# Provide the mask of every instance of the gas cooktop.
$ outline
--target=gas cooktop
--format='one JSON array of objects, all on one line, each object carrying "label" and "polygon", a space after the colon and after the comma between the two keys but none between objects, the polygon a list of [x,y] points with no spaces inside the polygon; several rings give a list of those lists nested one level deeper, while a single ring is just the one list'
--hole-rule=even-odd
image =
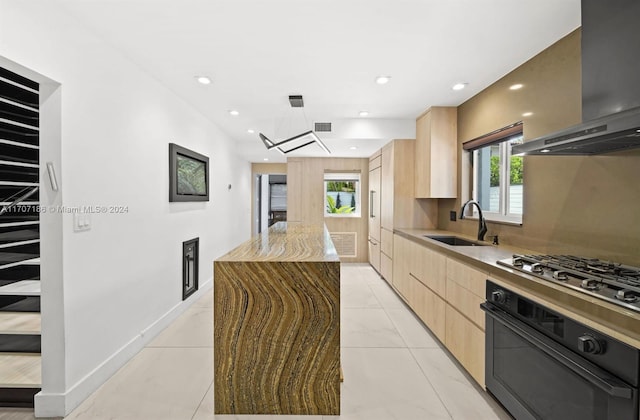
[{"label": "gas cooktop", "polygon": [[499,260],[498,264],[541,278],[608,301],[621,306],[640,312],[640,268],[602,260],[566,255],[526,255],[514,254],[512,258]]}]

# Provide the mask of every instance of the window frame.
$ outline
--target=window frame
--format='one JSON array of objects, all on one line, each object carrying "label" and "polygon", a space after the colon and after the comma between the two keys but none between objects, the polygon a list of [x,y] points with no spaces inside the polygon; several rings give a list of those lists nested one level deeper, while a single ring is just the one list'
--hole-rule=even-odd
[{"label": "window frame", "polygon": [[[362,181],[360,172],[328,172],[324,174],[324,183],[323,187],[324,195],[324,217],[335,218],[358,218],[362,217],[361,204],[361,183]],[[328,213],[327,210],[328,206],[327,195],[328,197],[327,190],[328,182],[335,182],[333,181],[355,182],[355,188],[354,193],[356,205],[356,210],[352,213]]]},{"label": "window frame", "polygon": [[[472,177],[471,190],[471,197],[478,202],[479,184],[480,177],[478,173],[479,164],[478,162],[480,149],[498,145],[500,185],[499,186],[499,207],[497,212],[482,209],[483,215],[487,221],[509,224],[522,225],[524,210],[524,204],[521,214],[509,212],[510,206],[510,194],[509,190],[511,186],[510,178],[512,150],[510,142],[517,138],[523,139],[522,123],[517,123],[496,131],[463,144],[463,148],[470,153],[471,173]],[[469,218],[478,218],[478,210],[472,205]],[[523,184],[524,189],[524,179]]]}]

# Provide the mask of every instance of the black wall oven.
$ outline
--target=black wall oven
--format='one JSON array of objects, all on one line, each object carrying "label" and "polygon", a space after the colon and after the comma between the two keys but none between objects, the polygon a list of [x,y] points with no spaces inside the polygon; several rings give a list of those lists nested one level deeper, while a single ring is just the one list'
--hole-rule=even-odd
[{"label": "black wall oven", "polygon": [[589,420],[638,420],[638,386],[640,371],[640,354],[639,350],[549,309],[487,280],[486,302],[481,305],[486,314],[486,387],[517,420],[525,419],[564,420],[570,419]]}]

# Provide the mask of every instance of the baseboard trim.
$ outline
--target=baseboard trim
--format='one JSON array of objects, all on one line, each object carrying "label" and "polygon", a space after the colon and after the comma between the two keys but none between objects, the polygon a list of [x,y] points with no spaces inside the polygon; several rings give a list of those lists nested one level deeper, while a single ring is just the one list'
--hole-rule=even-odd
[{"label": "baseboard trim", "polygon": [[144,347],[170,324],[174,321],[189,307],[213,287],[213,282],[211,278],[199,286],[199,290],[184,301],[180,302],[114,353],[92,371],[74,384],[64,393],[48,393],[43,390],[36,394],[34,400],[36,417],[62,417],[67,415],[95,391]]}]

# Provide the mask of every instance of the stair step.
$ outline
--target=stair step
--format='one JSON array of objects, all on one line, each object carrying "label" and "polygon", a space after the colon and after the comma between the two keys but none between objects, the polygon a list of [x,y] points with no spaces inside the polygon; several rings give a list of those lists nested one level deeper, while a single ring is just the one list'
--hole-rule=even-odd
[{"label": "stair step", "polygon": [[0,287],[0,296],[4,295],[19,296],[40,296],[41,290],[41,285],[40,280],[24,280],[5,285]]},{"label": "stair step", "polygon": [[17,312],[0,312],[0,334],[40,334],[41,330],[41,313]]},{"label": "stair step", "polygon": [[[41,355],[37,353],[2,353],[0,356],[0,387],[5,388],[39,388],[41,385]],[[0,394],[0,401],[3,399]]]}]

